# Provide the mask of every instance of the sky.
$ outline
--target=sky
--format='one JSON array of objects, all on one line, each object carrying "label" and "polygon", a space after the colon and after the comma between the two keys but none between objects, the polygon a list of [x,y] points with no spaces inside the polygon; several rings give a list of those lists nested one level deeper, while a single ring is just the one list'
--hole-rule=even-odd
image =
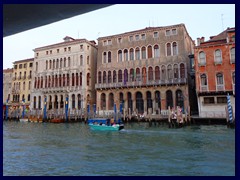
[{"label": "sky", "polygon": [[205,37],[205,40],[209,40],[209,37],[220,33],[229,27],[235,27],[235,4],[117,4],[111,6],[76,16],[47,25],[36,28],[3,38],[3,69],[12,68],[13,66],[12,62],[35,57],[34,55],[33,49],[40,47],[62,42],[65,36],[69,36],[76,39],[79,38],[84,38],[88,40],[95,40],[97,43],[97,38],[112,35],[133,31],[149,27],[157,27],[166,26],[184,23],[189,34],[194,41],[199,37]]}]

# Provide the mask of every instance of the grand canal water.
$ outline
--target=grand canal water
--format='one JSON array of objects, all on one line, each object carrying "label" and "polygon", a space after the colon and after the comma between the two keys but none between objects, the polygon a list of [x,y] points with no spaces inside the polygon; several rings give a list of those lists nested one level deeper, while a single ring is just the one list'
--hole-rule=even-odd
[{"label": "grand canal water", "polygon": [[124,175],[129,176],[193,176],[218,175],[222,176],[235,175],[235,130],[220,125],[216,126],[189,126],[178,129],[170,129],[164,126],[155,126],[149,127],[147,123],[134,123],[125,125],[125,129],[119,132],[100,132],[90,130],[86,124],[82,123],[69,123],[61,124],[39,123],[7,122],[3,121],[3,175],[24,176],[41,176],[45,175],[58,176],[67,176],[71,175],[78,176],[120,176]]}]

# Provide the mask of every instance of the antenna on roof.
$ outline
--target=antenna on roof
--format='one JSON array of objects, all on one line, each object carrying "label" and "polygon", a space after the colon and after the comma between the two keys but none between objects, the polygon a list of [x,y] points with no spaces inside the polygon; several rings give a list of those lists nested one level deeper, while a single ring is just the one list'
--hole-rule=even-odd
[{"label": "antenna on roof", "polygon": [[222,27],[223,32],[224,30],[223,19],[223,15],[225,14],[221,14]]}]

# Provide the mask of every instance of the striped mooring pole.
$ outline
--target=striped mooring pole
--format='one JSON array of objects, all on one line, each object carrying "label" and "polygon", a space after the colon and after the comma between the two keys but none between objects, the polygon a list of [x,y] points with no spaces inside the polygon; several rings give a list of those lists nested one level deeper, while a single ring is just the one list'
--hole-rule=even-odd
[{"label": "striped mooring pole", "polygon": [[227,96],[227,106],[229,117],[229,122],[232,123],[233,119],[233,114],[232,109],[231,102],[229,94]]}]

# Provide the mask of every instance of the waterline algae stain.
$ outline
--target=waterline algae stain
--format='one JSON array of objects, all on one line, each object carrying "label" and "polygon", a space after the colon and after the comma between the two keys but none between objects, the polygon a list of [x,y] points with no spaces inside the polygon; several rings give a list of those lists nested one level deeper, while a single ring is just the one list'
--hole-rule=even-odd
[{"label": "waterline algae stain", "polygon": [[235,176],[235,129],[230,129],[225,126],[189,126],[179,129],[170,129],[167,127],[149,127],[147,123],[137,123],[125,124],[125,129],[116,132],[106,131],[91,131],[88,125],[83,123],[63,124],[39,123],[26,123],[3,121],[3,175],[30,176],[54,175],[57,176],[113,176],[111,175],[119,176],[123,175],[130,176],[221,176]]}]

